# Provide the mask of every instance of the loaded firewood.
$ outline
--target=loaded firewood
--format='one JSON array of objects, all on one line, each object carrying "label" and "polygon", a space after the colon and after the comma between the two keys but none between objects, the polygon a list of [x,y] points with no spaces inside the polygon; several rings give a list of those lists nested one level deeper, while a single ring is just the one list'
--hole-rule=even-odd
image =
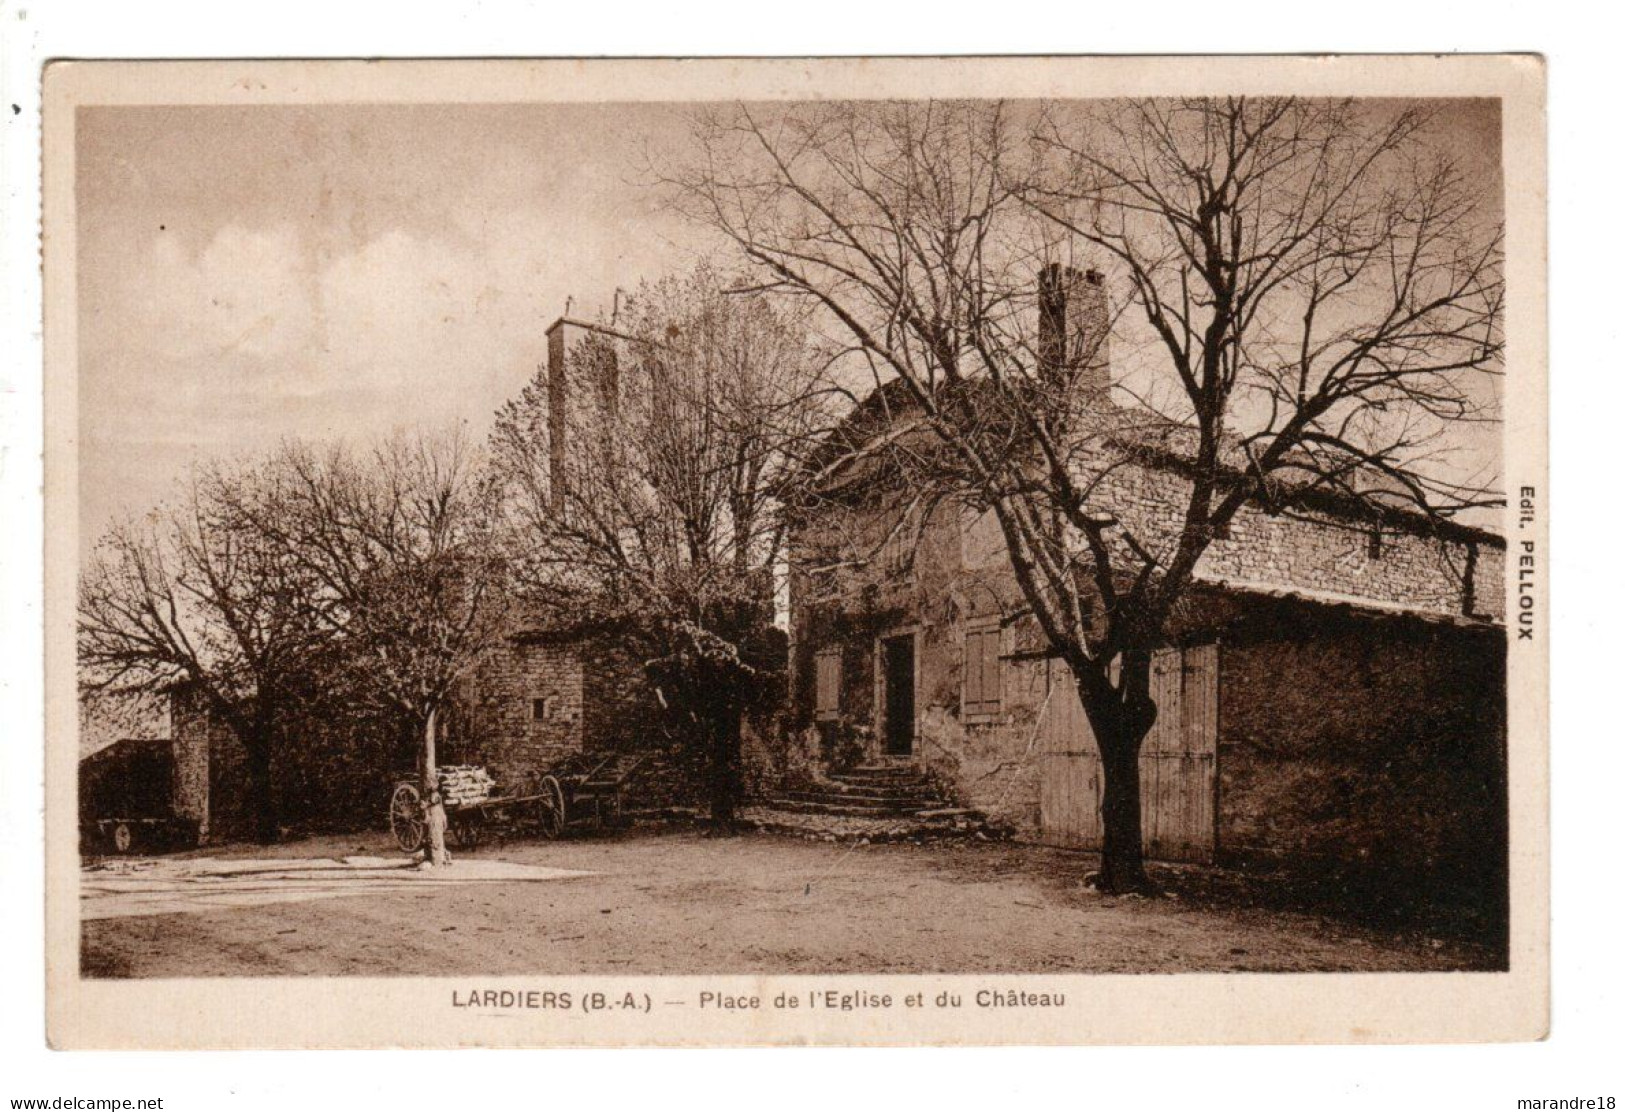
[{"label": "loaded firewood", "polygon": [[439,769],[439,786],[446,805],[455,807],[478,804],[489,798],[494,787],[494,781],[482,766],[444,766]]}]

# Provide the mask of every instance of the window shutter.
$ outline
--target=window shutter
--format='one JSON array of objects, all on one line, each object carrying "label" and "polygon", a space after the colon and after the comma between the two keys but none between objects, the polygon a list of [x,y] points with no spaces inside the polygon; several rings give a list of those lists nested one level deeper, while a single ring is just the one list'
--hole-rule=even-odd
[{"label": "window shutter", "polygon": [[1001,695],[1000,656],[1000,632],[996,629],[983,634],[983,665],[982,698],[985,711],[996,712],[999,708]]},{"label": "window shutter", "polygon": [[994,628],[964,633],[964,694],[962,708],[966,714],[996,713],[1000,709],[1001,693],[1000,655],[1001,643],[1000,630]]},{"label": "window shutter", "polygon": [[818,654],[815,658],[816,669],[815,686],[815,709],[818,714],[829,715],[839,713],[839,703],[840,655],[838,651],[829,651]]}]

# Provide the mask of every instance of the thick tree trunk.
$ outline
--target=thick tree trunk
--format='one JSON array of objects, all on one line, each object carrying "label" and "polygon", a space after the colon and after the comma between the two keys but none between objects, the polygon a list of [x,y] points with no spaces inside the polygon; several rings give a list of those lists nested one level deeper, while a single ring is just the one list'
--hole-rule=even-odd
[{"label": "thick tree trunk", "polygon": [[1140,737],[1130,737],[1121,733],[1114,739],[1099,738],[1104,782],[1101,808],[1103,837],[1101,868],[1096,883],[1100,890],[1113,893],[1150,892],[1152,888],[1144,868],[1139,762]]},{"label": "thick tree trunk", "polygon": [[1102,863],[1094,883],[1102,892],[1151,894],[1156,891],[1145,870],[1139,758],[1141,747],[1155,721],[1157,709],[1150,696],[1150,652],[1132,650],[1121,655],[1121,678],[1115,691],[1108,693],[1099,686],[1080,685],[1101,758],[1103,781],[1101,810],[1102,828]]},{"label": "thick tree trunk", "polygon": [[250,804],[253,809],[253,836],[259,844],[272,844],[278,839],[279,827],[272,772],[272,736],[269,728],[260,727],[244,740],[245,758]]},{"label": "thick tree trunk", "polygon": [[740,793],[740,754],[742,734],[742,712],[730,703],[721,709],[711,724],[712,748],[709,773],[711,830],[717,834],[732,834],[738,830],[737,811]]},{"label": "thick tree trunk", "polygon": [[426,825],[425,864],[435,868],[451,863],[445,840],[447,820],[439,787],[436,747],[438,712],[431,709],[425,723],[422,752],[422,793]]}]

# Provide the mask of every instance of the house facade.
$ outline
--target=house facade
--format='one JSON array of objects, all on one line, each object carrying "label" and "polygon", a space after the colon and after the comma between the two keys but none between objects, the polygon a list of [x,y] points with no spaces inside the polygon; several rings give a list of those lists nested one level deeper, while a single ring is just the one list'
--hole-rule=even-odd
[{"label": "house facade", "polygon": [[[1328,503],[1287,514],[1248,504],[1207,551],[1152,668],[1159,713],[1140,760],[1146,845],[1150,856],[1177,861],[1315,861],[1400,854],[1434,869],[1476,869],[1504,837],[1504,542],[1487,531],[1392,515],[1378,524]],[[1070,674],[1050,653],[1023,601],[995,518],[950,497],[909,516],[906,486],[872,482],[838,512],[814,512],[802,522],[791,552],[864,548],[834,534],[866,533],[860,522],[905,522],[906,554],[883,542],[838,574],[800,565],[791,572],[791,720],[799,726],[785,775],[816,780],[828,770],[877,762],[918,766],[955,797],[1035,843],[1097,849],[1102,771]],[[1100,479],[1098,502],[1142,537],[1177,537],[1188,487],[1178,452],[1155,440],[1103,436],[1100,450],[1118,453]],[[1103,297],[1087,303],[1085,327],[1104,328]],[[1093,368],[1097,397],[1106,398],[1109,371],[1102,357]]]}]

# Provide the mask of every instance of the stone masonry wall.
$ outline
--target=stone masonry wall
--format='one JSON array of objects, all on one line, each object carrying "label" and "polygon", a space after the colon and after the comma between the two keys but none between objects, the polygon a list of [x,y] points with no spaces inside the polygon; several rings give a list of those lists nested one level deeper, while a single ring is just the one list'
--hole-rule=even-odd
[{"label": "stone masonry wall", "polygon": [[[479,667],[461,699],[466,724],[454,754],[457,761],[484,764],[499,784],[518,783],[582,749],[587,729],[587,706],[581,653],[577,643],[515,638],[506,642]],[[547,699],[546,716],[537,721],[533,712],[533,699]]]},{"label": "stone masonry wall", "polygon": [[[498,783],[521,789],[566,758],[579,753],[639,752],[649,756],[628,785],[627,807],[664,807],[691,804],[697,795],[696,772],[684,764],[676,740],[665,735],[659,704],[644,675],[642,661],[615,637],[606,636],[579,640],[520,638],[504,644],[469,682],[462,697],[464,724],[455,759],[486,765]],[[533,716],[533,699],[547,698],[547,715],[540,721]]]},{"label": "stone masonry wall", "polygon": [[[964,534],[974,517],[957,504],[943,503],[926,516],[908,573],[888,578],[854,576],[829,599],[806,605],[809,584],[803,575],[792,580],[792,703],[789,721],[805,733],[792,748],[817,751],[827,766],[881,758],[884,745],[884,705],[876,652],[883,637],[911,634],[915,645],[916,762],[959,800],[1019,829],[1036,830],[1039,786],[1035,726],[1046,688],[1047,667],[1042,659],[1008,660],[1001,669],[1000,711],[967,716],[962,713],[965,628],[1000,629],[1003,654],[1032,654],[1039,646],[1032,622],[1009,620],[1020,609],[1019,594],[1006,562],[978,553],[966,561]],[[840,714],[819,720],[814,708],[816,656],[832,648],[840,651]]]},{"label": "stone masonry wall", "polygon": [[[442,722],[438,753],[441,764],[485,764],[498,784],[522,790],[559,761],[584,750],[661,744],[648,730],[655,717],[651,694],[638,665],[611,641],[585,643],[532,637],[507,640],[468,678]],[[420,739],[390,729],[391,721],[340,715],[336,719],[287,724],[273,761],[272,776],[282,822],[294,829],[353,829],[376,825],[385,814],[392,775],[410,774]],[[244,749],[230,728],[209,713],[191,691],[183,689],[172,696],[172,733],[175,751],[175,806],[177,815],[197,822],[205,840],[228,840],[252,833]],[[532,700],[546,698],[546,715],[535,719]]]},{"label": "stone masonry wall", "polygon": [[[1335,595],[1452,616],[1463,616],[1465,576],[1470,563],[1473,567],[1472,616],[1504,618],[1504,549],[1490,542],[1476,543],[1476,557],[1470,558],[1468,543],[1386,529],[1373,555],[1370,529],[1359,523],[1332,518],[1308,520],[1298,516],[1272,515],[1258,506],[1246,506],[1233,519],[1228,536],[1215,539],[1198,564],[1196,578],[1239,586],[1264,586]],[[1188,481],[1168,470],[1128,465],[1113,472],[1104,482],[1100,498],[1140,536],[1160,542],[1154,551],[1170,555],[1179,536]]]},{"label": "stone masonry wall", "polygon": [[200,844],[224,842],[246,836],[252,832],[253,818],[249,797],[245,748],[230,727],[213,715],[195,688],[183,687],[174,692],[171,699],[171,727],[175,750],[175,814],[198,823]]},{"label": "stone masonry wall", "polygon": [[173,772],[174,782],[173,807],[175,815],[197,825],[200,843],[209,836],[209,738],[206,719],[193,699],[179,691],[171,695],[171,733],[174,762]]},{"label": "stone masonry wall", "polygon": [[1260,864],[1316,874],[1376,902],[1406,900],[1423,888],[1440,901],[1470,907],[1494,920],[1505,897],[1505,639],[1501,631],[1460,629],[1398,620],[1360,622],[1280,613],[1255,619],[1257,639],[1238,631],[1234,643],[1220,643],[1219,840],[1221,859],[1243,866]]}]

